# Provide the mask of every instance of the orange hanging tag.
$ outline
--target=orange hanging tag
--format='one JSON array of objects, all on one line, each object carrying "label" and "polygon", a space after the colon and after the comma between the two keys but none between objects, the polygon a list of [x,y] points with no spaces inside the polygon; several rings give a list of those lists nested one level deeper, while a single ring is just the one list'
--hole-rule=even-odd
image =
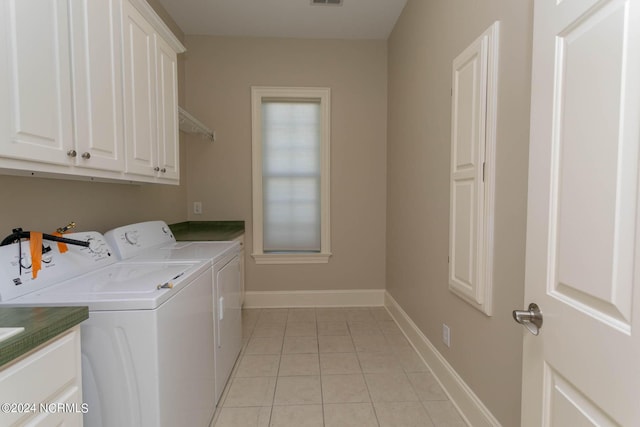
[{"label": "orange hanging tag", "polygon": [[41,268],[42,254],[42,246],[43,236],[41,232],[35,232],[31,231],[30,234],[30,249],[32,265],[32,276],[34,279],[37,278],[38,273]]},{"label": "orange hanging tag", "polygon": [[[67,244],[60,242],[57,243],[57,244],[59,251],[61,254],[67,252],[68,250]],[[52,235],[58,237],[63,237],[62,233],[58,232],[53,232]]]}]

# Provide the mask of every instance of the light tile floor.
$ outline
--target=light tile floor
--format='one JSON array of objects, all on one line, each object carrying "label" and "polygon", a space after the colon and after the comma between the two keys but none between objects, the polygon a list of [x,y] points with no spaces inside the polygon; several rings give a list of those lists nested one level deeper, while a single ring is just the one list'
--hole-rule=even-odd
[{"label": "light tile floor", "polygon": [[383,307],[367,308],[243,309],[244,347],[219,403],[213,422],[213,427],[317,427],[368,427],[401,427],[405,426],[462,427],[466,425],[435,379]]}]

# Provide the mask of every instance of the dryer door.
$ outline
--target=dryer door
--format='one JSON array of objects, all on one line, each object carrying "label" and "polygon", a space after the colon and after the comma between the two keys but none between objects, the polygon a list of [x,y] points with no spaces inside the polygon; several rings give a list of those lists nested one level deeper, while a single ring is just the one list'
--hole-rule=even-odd
[{"label": "dryer door", "polygon": [[219,398],[241,349],[242,342],[241,287],[240,264],[239,255],[235,256],[220,268],[215,268],[216,305],[215,322],[217,334],[215,363],[216,367],[216,402]]}]

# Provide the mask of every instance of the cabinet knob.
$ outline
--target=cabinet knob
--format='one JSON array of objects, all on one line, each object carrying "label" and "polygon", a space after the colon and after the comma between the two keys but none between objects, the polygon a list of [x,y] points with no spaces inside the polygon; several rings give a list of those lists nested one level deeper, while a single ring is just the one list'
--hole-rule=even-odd
[{"label": "cabinet knob", "polygon": [[160,171],[160,172],[165,173],[166,173],[166,168],[162,168]]},{"label": "cabinet knob", "polygon": [[153,170],[157,172],[160,171],[160,168],[156,166],[156,167],[153,168]]},{"label": "cabinet knob", "polygon": [[91,155],[89,152],[85,152],[80,156],[84,159],[90,159]]},{"label": "cabinet knob", "polygon": [[77,156],[77,154],[76,150],[70,150],[66,152],[67,156],[71,157],[73,158]]}]

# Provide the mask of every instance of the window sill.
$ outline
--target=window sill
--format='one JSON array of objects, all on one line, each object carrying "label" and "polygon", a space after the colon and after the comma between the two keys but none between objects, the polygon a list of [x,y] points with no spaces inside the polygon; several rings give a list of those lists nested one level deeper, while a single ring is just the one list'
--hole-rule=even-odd
[{"label": "window sill", "polygon": [[251,255],[255,260],[257,264],[317,264],[328,263],[331,253],[286,253],[255,253]]}]

